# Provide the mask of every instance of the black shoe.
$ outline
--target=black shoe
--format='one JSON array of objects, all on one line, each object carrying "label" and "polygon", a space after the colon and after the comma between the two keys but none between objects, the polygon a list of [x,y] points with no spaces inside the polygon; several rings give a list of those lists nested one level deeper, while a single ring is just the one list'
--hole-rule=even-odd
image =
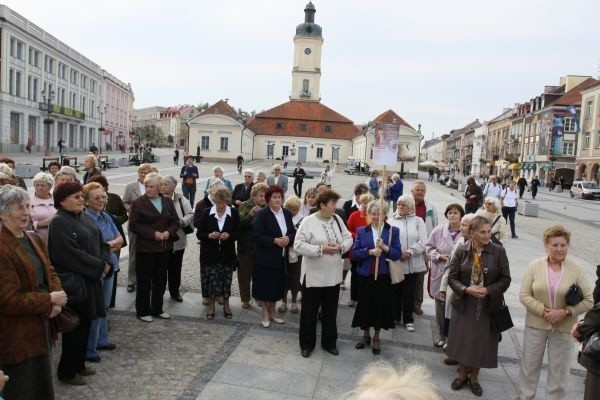
[{"label": "black shoe", "polygon": [[518,236],[516,235],[512,235],[513,240],[514,239],[518,238]]},{"label": "black shoe", "polygon": [[482,389],[481,385],[477,382],[471,384],[471,390],[474,395],[478,397],[481,397],[483,392]]},{"label": "black shoe", "polygon": [[183,302],[183,299],[181,295],[179,294],[175,295],[171,295],[171,298],[175,301],[180,303]]},{"label": "black shoe", "polygon": [[129,292],[130,293],[135,291],[135,285],[128,285],[127,288],[127,292]]},{"label": "black shoe", "polygon": [[107,344],[99,346],[97,346],[97,350],[102,350],[111,351],[116,349],[116,345],[112,343],[107,343]]},{"label": "black shoe", "polygon": [[91,362],[97,363],[101,361],[101,357],[99,356],[93,356],[89,357],[86,357],[86,361]]},{"label": "black shoe", "polygon": [[461,389],[468,381],[468,379],[461,380],[460,378],[455,378],[451,384],[451,389],[456,391]]},{"label": "black shoe", "polygon": [[311,352],[311,350],[307,349],[302,349],[301,352],[302,357],[304,358],[308,358],[310,356]]},{"label": "black shoe", "polygon": [[355,349],[363,349],[368,346],[370,345],[371,339],[370,337],[364,337],[364,335],[360,342],[355,345]]},{"label": "black shoe", "polygon": [[377,338],[373,340],[372,351],[373,354],[375,355],[379,355],[381,352],[380,344],[380,340]]},{"label": "black shoe", "polygon": [[335,356],[338,356],[339,354],[339,349],[338,351],[337,347],[332,347],[334,348],[326,349],[325,349],[327,352]]}]

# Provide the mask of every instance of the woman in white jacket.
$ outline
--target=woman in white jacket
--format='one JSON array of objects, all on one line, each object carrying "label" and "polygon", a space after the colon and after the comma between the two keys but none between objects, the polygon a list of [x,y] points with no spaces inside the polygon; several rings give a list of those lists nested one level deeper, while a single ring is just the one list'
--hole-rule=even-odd
[{"label": "woman in white jacket", "polygon": [[427,234],[425,222],[420,218],[415,215],[415,203],[414,198],[410,195],[403,195],[398,199],[396,212],[389,224],[400,229],[400,241],[402,252],[401,261],[404,269],[405,279],[401,283],[394,285],[394,315],[397,325],[402,321],[409,332],[414,332],[414,319],[413,315],[415,302],[415,292],[418,275],[427,270],[425,261],[423,256],[427,239]]}]

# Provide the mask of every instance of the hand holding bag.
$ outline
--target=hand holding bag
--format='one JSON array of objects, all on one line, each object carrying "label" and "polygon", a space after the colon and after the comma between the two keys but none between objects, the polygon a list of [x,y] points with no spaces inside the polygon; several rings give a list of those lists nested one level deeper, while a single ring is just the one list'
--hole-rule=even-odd
[{"label": "hand holding bag", "polygon": [[582,301],[584,296],[583,295],[582,289],[576,284],[572,284],[568,290],[565,296],[565,300],[567,305],[572,306],[576,305]]},{"label": "hand holding bag", "polygon": [[55,317],[50,320],[52,325],[56,332],[61,333],[67,333],[72,331],[80,324],[80,320],[78,314],[72,309],[65,305],[62,308],[61,312]]},{"label": "hand holding bag", "polygon": [[[400,260],[392,260],[388,258],[387,260],[390,272],[391,283],[396,284],[402,282],[405,278],[404,274],[404,270]],[[390,228],[389,234],[388,247],[391,247],[392,230]]]},{"label": "hand holding bag", "polygon": [[595,332],[586,340],[584,342],[581,350],[583,354],[599,363],[600,361],[600,332]]}]

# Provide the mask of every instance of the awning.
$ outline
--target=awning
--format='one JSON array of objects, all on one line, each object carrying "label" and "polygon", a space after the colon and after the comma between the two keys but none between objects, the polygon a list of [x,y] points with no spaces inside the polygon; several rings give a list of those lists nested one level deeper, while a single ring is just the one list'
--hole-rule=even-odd
[{"label": "awning", "polygon": [[513,170],[517,170],[521,169],[521,164],[519,163],[513,163],[508,166],[508,169]]}]

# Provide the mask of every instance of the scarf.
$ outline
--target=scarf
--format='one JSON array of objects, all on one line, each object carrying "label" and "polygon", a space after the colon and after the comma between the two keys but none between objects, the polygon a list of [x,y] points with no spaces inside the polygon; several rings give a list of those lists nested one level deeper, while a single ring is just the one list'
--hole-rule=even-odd
[{"label": "scarf", "polygon": [[471,277],[473,284],[478,285],[482,285],[483,283],[483,279],[481,261],[481,256],[479,255],[474,247],[472,247],[473,266],[472,267],[472,275]]}]

